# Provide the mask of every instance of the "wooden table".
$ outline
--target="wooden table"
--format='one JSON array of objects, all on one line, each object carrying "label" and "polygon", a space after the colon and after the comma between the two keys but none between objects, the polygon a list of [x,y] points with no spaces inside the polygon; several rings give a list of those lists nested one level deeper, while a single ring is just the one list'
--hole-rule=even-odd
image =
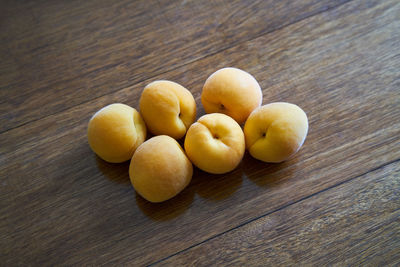
[{"label": "wooden table", "polygon": [[[84,1],[20,1],[2,0],[0,10],[0,206],[0,266],[99,265],[190,265],[197,266],[316,265],[364,265],[379,266],[400,264],[400,3],[396,0],[319,0],[195,1],[127,1],[90,0]],[[283,101],[297,104],[308,113],[310,129],[304,146],[292,159],[281,164],[265,164],[246,154],[240,166],[233,172],[217,176],[195,169],[191,185],[171,201],[153,205],[136,194],[129,181],[128,164],[108,164],[97,158],[88,146],[86,134],[88,119],[100,108],[110,103],[121,102],[136,108],[144,85],[158,79],[168,79],[182,84],[192,92],[197,102],[199,116],[204,114],[200,99],[201,90],[206,78],[217,69],[228,66],[238,67],[254,75],[263,89],[263,103]]]}]

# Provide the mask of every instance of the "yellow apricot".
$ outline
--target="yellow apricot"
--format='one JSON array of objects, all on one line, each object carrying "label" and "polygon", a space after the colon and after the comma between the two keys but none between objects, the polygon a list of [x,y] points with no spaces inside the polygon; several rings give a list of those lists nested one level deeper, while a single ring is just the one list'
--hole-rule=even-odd
[{"label": "yellow apricot", "polygon": [[118,163],[130,160],[135,150],[146,139],[146,126],[139,113],[133,108],[124,104],[116,103],[104,107],[93,115],[89,122],[87,136],[88,134],[88,141],[91,148],[99,157],[108,162],[114,163]]},{"label": "yellow apricot", "polygon": [[194,122],[196,115],[196,106],[195,101],[191,93],[184,87],[174,82],[163,80],[155,81],[146,86],[143,91],[140,100],[140,112],[142,115],[150,132],[156,135],[168,135],[176,139],[182,138],[185,134],[190,125]]},{"label": "yellow apricot", "polygon": [[267,162],[275,163],[284,161],[290,157],[298,151],[304,142],[308,131],[308,120],[304,111],[296,105],[283,102],[276,102],[261,107],[253,111],[246,121],[244,128],[244,132],[246,140],[246,146],[250,153],[253,157],[262,161]]},{"label": "yellow apricot", "polygon": [[233,118],[240,124],[244,123],[247,118],[253,110],[261,105],[262,101],[262,91],[256,79],[250,74],[242,70],[235,68],[223,68],[212,74],[206,81],[203,87],[201,98],[206,113],[223,113]]},{"label": "yellow apricot", "polygon": [[237,122],[227,115],[219,113],[211,113],[203,116],[188,129],[184,144],[185,150],[192,163],[202,170],[210,173],[219,174],[225,173],[231,171],[237,167],[243,157],[245,149],[245,141],[243,131]]},{"label": "yellow apricot", "polygon": [[180,145],[171,137],[164,135],[160,135],[152,138],[143,143],[136,151],[133,156],[130,164],[129,173],[131,182],[136,191],[144,198],[151,202],[161,202],[169,199],[173,197],[183,190],[190,182],[192,177],[193,171],[192,163],[189,161]]}]

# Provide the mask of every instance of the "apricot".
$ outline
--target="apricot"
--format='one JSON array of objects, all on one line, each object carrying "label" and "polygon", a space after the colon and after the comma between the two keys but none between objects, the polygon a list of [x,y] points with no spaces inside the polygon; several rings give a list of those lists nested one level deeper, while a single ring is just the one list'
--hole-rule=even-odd
[{"label": "apricot", "polygon": [[230,67],[221,69],[212,74],[206,81],[202,89],[201,100],[206,113],[223,113],[233,118],[240,124],[244,123],[247,118],[253,110],[261,105],[262,101],[262,91],[257,81],[251,74],[239,69]]},{"label": "apricot", "polygon": [[168,135],[176,139],[182,138],[191,124],[195,121],[196,115],[196,105],[193,97],[189,90],[178,84],[171,81],[162,80],[152,82],[145,87],[140,98],[140,112],[150,132],[151,132],[155,135]]},{"label": "apricot", "polygon": [[161,135],[149,139],[145,142],[137,149],[132,158],[129,169],[129,174],[131,182],[137,193],[150,202],[161,202],[169,199],[175,196],[185,188],[190,183],[193,173],[193,169],[192,164],[186,156],[183,150],[176,140],[166,135]]},{"label": "apricot", "polygon": [[114,163],[118,163],[130,160],[134,152],[139,145],[143,143],[146,137],[146,127],[144,122],[139,113],[133,108],[124,104],[117,103],[106,106],[95,113],[90,120],[88,126],[88,141],[91,148],[99,157],[108,162]]},{"label": "apricot", "polygon": [[251,113],[246,122],[244,127],[244,131],[246,142],[246,146],[250,154],[255,158],[265,162],[278,163],[286,160],[298,151],[304,142],[308,131],[308,121],[306,113],[297,105],[283,102],[276,102],[258,108]]},{"label": "apricot", "polygon": [[202,170],[210,173],[219,174],[225,173],[231,171],[237,167],[243,157],[245,149],[245,141],[243,131],[237,122],[227,115],[219,113],[212,113],[200,117],[198,121],[191,125],[186,135],[184,143],[184,147],[187,154],[192,163]]}]

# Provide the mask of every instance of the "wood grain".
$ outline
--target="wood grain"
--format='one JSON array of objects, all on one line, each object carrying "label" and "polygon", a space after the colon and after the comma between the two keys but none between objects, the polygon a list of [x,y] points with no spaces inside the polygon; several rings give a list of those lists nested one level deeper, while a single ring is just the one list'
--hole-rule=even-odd
[{"label": "wood grain", "polygon": [[319,193],[285,208],[263,217],[230,232],[164,260],[153,266],[278,266],[291,266],[299,264],[303,266],[352,266],[356,265],[367,266],[397,266],[400,262],[400,184],[400,162],[398,161],[351,180],[331,189]]},{"label": "wood grain", "polygon": [[292,1],[288,0],[280,1],[265,0],[251,1],[162,1],[151,0],[139,1],[91,1],[37,1],[29,3],[22,3],[18,1],[8,1],[2,5],[2,22],[0,26],[0,71],[0,132],[55,113],[162,73],[258,36],[266,32],[270,32],[312,15],[342,4],[349,0],[323,1],[312,0]]},{"label": "wood grain", "polygon": [[[364,174],[400,158],[400,116],[399,77],[400,58],[396,48],[400,42],[399,23],[400,6],[398,1],[367,1],[355,0],[348,3],[219,52],[122,89],[0,134],[0,175],[2,182],[0,189],[0,246],[2,250],[0,261],[6,265],[51,265],[124,264],[141,265],[153,263],[276,210],[289,208],[291,204]],[[250,71],[260,82],[264,96],[264,102],[285,101],[296,103],[308,113],[310,124],[310,131],[304,146],[294,159],[282,164],[264,164],[246,155],[238,169],[231,173],[219,176],[210,175],[196,169],[191,185],[173,200],[157,205],[151,204],[136,195],[130,185],[127,172],[128,164],[112,165],[99,160],[89,149],[86,139],[86,125],[91,115],[104,105],[115,102],[123,102],[137,107],[142,88],[153,79],[170,79],[182,84],[191,90],[200,109],[199,116],[204,113],[199,98],[202,85],[209,74],[223,66],[235,66]]]}]

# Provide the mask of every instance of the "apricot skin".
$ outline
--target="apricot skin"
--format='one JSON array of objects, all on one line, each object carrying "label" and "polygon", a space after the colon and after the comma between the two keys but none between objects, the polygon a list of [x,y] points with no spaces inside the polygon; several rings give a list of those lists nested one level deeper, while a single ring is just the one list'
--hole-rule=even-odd
[{"label": "apricot skin", "polygon": [[296,153],[304,143],[308,130],[308,121],[306,113],[299,107],[293,104],[282,102],[276,102],[261,107],[253,111],[246,121],[244,128],[244,132],[246,140],[246,146],[252,156],[255,158],[265,162],[276,163],[281,162],[286,160]]},{"label": "apricot skin", "polygon": [[119,163],[129,160],[138,146],[146,139],[146,127],[144,122],[139,113],[133,108],[124,104],[117,103],[106,106],[94,114],[90,120],[88,126],[88,141],[91,148],[99,157],[108,162],[113,163]]},{"label": "apricot skin", "polygon": [[243,131],[237,122],[227,115],[219,113],[212,113],[200,117],[199,120],[190,127],[187,133],[184,144],[185,150],[192,163],[202,170],[210,173],[219,174],[226,173],[236,168],[243,157],[245,149],[245,141]]},{"label": "apricot skin", "polygon": [[196,105],[193,97],[189,90],[178,84],[171,81],[162,80],[152,82],[145,87],[140,98],[140,112],[142,115],[150,132],[151,132],[155,135],[168,135],[176,139],[180,139],[185,135],[187,130],[195,120],[196,114]]},{"label": "apricot skin", "polygon": [[129,174],[131,182],[137,193],[150,202],[160,202],[165,201],[175,196],[179,193],[190,183],[193,173],[193,168],[191,163],[180,146],[175,139],[165,135],[161,135],[152,138],[143,143],[136,151],[132,158],[129,169]]},{"label": "apricot skin", "polygon": [[213,73],[206,81],[203,87],[201,98],[201,101],[206,113],[222,113],[231,117],[240,124],[244,123],[247,118],[253,110],[261,105],[262,101],[262,91],[257,81],[251,74],[239,69],[230,67],[221,69]]}]

